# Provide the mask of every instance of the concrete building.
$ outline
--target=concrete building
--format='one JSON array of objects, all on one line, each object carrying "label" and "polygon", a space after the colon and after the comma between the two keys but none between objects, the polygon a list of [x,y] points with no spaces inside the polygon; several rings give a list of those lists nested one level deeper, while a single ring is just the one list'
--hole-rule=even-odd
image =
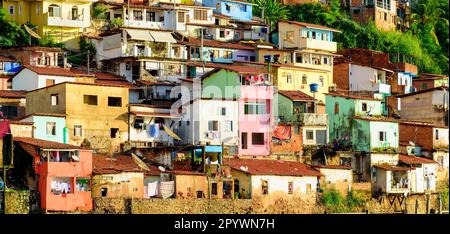
[{"label": "concrete building", "polygon": [[44,113],[31,113],[31,114],[24,116],[20,118],[20,122],[33,122],[33,137],[37,139],[56,142],[68,144],[69,140],[69,132],[66,126],[65,116],[64,114]]},{"label": "concrete building", "polygon": [[351,2],[350,11],[351,17],[353,20],[363,24],[366,24],[372,21],[378,29],[388,31],[397,29],[397,6],[396,8],[397,0],[352,0]]}]

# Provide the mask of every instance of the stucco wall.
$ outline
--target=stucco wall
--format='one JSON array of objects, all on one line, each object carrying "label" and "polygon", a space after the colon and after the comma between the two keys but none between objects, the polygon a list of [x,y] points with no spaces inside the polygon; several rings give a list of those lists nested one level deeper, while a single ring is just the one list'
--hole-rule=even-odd
[{"label": "stucco wall", "polygon": [[131,197],[136,198],[143,198],[144,194],[143,188],[144,184],[144,178],[143,173],[127,172],[116,174],[110,174],[96,175],[92,177],[92,198],[102,197],[102,188],[107,188],[107,198],[127,198]]}]

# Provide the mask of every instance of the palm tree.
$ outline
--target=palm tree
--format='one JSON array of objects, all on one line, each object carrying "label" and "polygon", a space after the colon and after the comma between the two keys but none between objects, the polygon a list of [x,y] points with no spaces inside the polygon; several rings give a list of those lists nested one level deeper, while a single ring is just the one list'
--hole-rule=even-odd
[{"label": "palm tree", "polygon": [[256,5],[253,9],[254,14],[261,17],[270,27],[273,30],[276,26],[277,22],[281,19],[288,19],[288,16],[289,12],[285,5],[281,4],[278,0],[252,0],[252,3]]},{"label": "palm tree", "polygon": [[435,41],[438,46],[439,42],[437,37],[435,28],[436,24],[442,22],[448,27],[449,23],[448,19],[444,18],[445,12],[440,6],[438,0],[415,0],[412,4],[411,9],[413,13],[410,14],[408,18],[412,25],[431,25],[431,35]]}]

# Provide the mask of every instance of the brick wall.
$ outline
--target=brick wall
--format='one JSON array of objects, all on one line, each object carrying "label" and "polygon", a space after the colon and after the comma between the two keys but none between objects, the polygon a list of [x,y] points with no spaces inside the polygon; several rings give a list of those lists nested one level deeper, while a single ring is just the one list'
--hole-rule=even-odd
[{"label": "brick wall", "polygon": [[[423,149],[430,150],[433,148],[433,136],[432,127],[426,126],[415,125],[400,123],[399,126],[399,141],[402,142],[410,142],[408,141],[415,142],[417,146],[418,145],[423,147]],[[416,130],[417,127],[417,132]]]},{"label": "brick wall", "polygon": [[342,62],[344,63],[340,63],[333,66],[333,83],[335,83],[338,90],[339,89],[348,90],[349,88],[349,63]]},{"label": "brick wall", "polygon": [[344,49],[343,54],[345,58],[350,59],[351,57],[351,61],[367,66],[377,66],[385,68],[390,69],[392,65],[389,61],[389,54],[378,51],[368,50],[369,49],[355,48],[348,48]]}]

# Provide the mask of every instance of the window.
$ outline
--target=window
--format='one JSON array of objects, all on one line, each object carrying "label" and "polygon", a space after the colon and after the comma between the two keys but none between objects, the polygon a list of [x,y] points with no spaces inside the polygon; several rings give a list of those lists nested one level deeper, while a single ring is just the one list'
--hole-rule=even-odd
[{"label": "window", "polygon": [[362,105],[362,111],[365,112],[367,111],[367,103],[363,102]]},{"label": "window", "polygon": [[74,136],[78,136],[81,137],[82,135],[82,126],[80,125],[74,125]]},{"label": "window", "polygon": [[384,20],[387,21],[387,13],[384,13]]},{"label": "window", "polygon": [[9,13],[10,15],[14,15],[15,10],[14,7],[15,6],[9,6],[8,10],[9,8]]},{"label": "window", "polygon": [[435,139],[438,140],[439,140],[439,131],[437,128],[435,131]]},{"label": "window", "polygon": [[46,79],[46,86],[50,86],[55,84],[55,80],[53,79]]},{"label": "window", "polygon": [[314,131],[312,130],[307,130],[306,133],[306,139],[309,140],[313,140],[314,138]]},{"label": "window", "polygon": [[220,115],[225,116],[226,114],[226,108],[225,107],[221,107],[220,110]]},{"label": "window", "polygon": [[322,40],[326,41],[327,39],[327,34],[326,33],[322,33]]},{"label": "window", "polygon": [[307,77],[308,76],[304,75],[302,77],[302,84],[307,84]]},{"label": "window", "polygon": [[72,20],[77,20],[78,18],[78,9],[75,5],[73,8],[72,6]]},{"label": "window", "polygon": [[116,138],[118,134],[119,130],[118,128],[111,128],[110,130],[110,134],[111,138]]},{"label": "window", "polygon": [[103,197],[107,197],[108,189],[106,187],[102,187],[104,188],[101,188],[101,196]]},{"label": "window", "polygon": [[51,97],[51,105],[54,106],[58,105],[59,103],[59,101],[58,94],[52,94]]},{"label": "window", "polygon": [[306,193],[311,193],[312,191],[312,185],[310,184],[306,184]]},{"label": "window", "polygon": [[379,141],[382,142],[386,141],[386,132],[384,131],[379,131]]},{"label": "window", "polygon": [[90,178],[77,178],[76,181],[76,191],[84,192],[91,191],[90,180]]},{"label": "window", "polygon": [[178,12],[178,22],[180,23],[184,23],[185,21],[185,12]]},{"label": "window", "polygon": [[121,97],[108,97],[108,106],[121,107],[122,105],[121,101]]},{"label": "window", "polygon": [[359,14],[360,13],[360,9],[353,9],[353,14]]},{"label": "window", "polygon": [[264,145],[264,133],[252,133],[252,145]]},{"label": "window", "polygon": [[221,38],[225,38],[225,30],[220,30],[219,37]]},{"label": "window", "polygon": [[56,122],[47,122],[46,125],[47,123],[46,128],[46,134],[49,135],[55,136],[56,134]]},{"label": "window", "polygon": [[226,11],[230,12],[231,8],[230,5],[226,4],[225,3],[225,7]]},{"label": "window", "polygon": [[197,20],[207,20],[207,11],[205,10],[196,10],[198,9],[194,10],[194,19]]},{"label": "window", "polygon": [[48,13],[49,17],[60,17],[60,6],[56,5],[50,5],[48,8]]},{"label": "window", "polygon": [[91,105],[97,105],[98,102],[97,97],[96,95],[84,95],[84,104]]},{"label": "window", "polygon": [[218,131],[218,121],[208,121],[208,130],[211,131]]},{"label": "window", "polygon": [[339,103],[335,102],[334,111],[335,114],[338,114],[339,112]]},{"label": "window", "polygon": [[326,64],[328,64],[328,58],[326,57],[323,58],[323,63]]},{"label": "window", "polygon": [[232,132],[233,130],[233,121],[229,120],[228,120],[224,122],[224,127],[226,132]]},{"label": "window", "polygon": [[422,83],[421,87],[422,85],[422,89],[427,89],[428,87],[429,86],[425,83]]},{"label": "window", "polygon": [[147,11],[146,14],[146,21],[151,22],[155,22],[155,12]]},{"label": "window", "polygon": [[294,31],[289,31],[287,32],[286,33],[286,40],[289,41],[293,41],[294,39]]},{"label": "window", "polygon": [[241,135],[241,139],[242,149],[247,149],[248,147],[248,142],[247,135],[249,135],[245,132],[242,132]]},{"label": "window", "polygon": [[142,21],[143,19],[142,11],[138,10],[133,10],[133,14],[134,20],[138,21]]},{"label": "window", "polygon": [[232,59],[233,55],[233,52],[231,51],[226,51],[222,52],[224,53],[223,57],[227,59]]},{"label": "window", "polygon": [[72,186],[71,178],[69,177],[52,177],[51,180],[51,193],[55,195],[65,194],[68,193],[72,193],[74,192]]},{"label": "window", "polygon": [[293,183],[294,182],[290,181],[288,183],[288,194],[293,194]]},{"label": "window", "polygon": [[217,183],[212,183],[211,190],[212,195],[217,195],[218,194],[217,187]]},{"label": "window", "polygon": [[261,186],[262,190],[262,194],[267,195],[268,193],[269,188],[268,187],[268,181],[266,180],[262,180]]},{"label": "window", "polygon": [[292,83],[292,76],[289,72],[287,75],[287,83],[290,83],[288,84]]},{"label": "window", "polygon": [[264,102],[246,102],[244,105],[244,114],[249,115],[254,114],[258,115],[259,114],[266,114],[266,103]]},{"label": "window", "polygon": [[242,12],[246,12],[247,10],[247,5],[242,5],[241,4],[240,9]]},{"label": "window", "polygon": [[319,80],[321,87],[324,87],[324,77],[323,76],[319,76]]},{"label": "window", "polygon": [[312,34],[312,39],[316,39],[316,32],[313,31]]}]

